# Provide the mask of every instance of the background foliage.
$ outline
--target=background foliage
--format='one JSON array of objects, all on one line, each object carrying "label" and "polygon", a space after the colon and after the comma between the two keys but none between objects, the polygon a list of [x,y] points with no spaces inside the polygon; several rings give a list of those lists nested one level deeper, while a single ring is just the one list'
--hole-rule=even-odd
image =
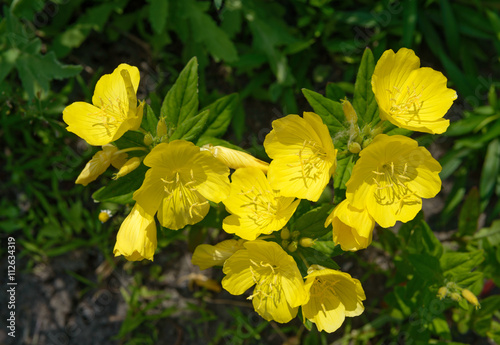
[{"label": "background foliage", "polygon": [[[2,3],[0,29],[0,152],[3,168],[0,172],[0,237],[15,236],[18,246],[18,270],[29,276],[40,262],[50,265],[53,260],[77,250],[96,251],[99,259],[77,273],[64,272],[79,282],[81,295],[97,289],[103,276],[92,274],[96,266],[105,263],[112,270],[123,270],[130,279],[126,289],[119,290],[129,307],[115,339],[131,344],[157,343],[162,337],[162,320],[183,319],[184,341],[194,343],[209,333],[212,343],[259,344],[275,339],[305,344],[355,341],[360,344],[421,343],[480,343],[489,339],[500,342],[498,287],[500,262],[500,103],[497,97],[500,63],[500,5],[493,1],[417,1],[361,0],[353,2],[321,0],[267,1],[263,0],[165,1],[16,0]],[[199,109],[203,110],[225,95],[235,114],[226,138],[266,160],[261,144],[273,119],[313,108],[328,99],[353,98],[355,78],[366,46],[372,49],[376,61],[385,49],[413,48],[424,64],[443,72],[460,97],[448,116],[454,122],[442,137],[426,135],[415,138],[430,147],[443,166],[444,190],[423,216],[401,227],[398,232],[379,230],[373,246],[357,255],[347,254],[335,258],[367,287],[366,312],[358,319],[349,320],[341,330],[330,336],[303,329],[298,322],[280,326],[255,319],[248,308],[226,307],[222,312],[213,305],[218,293],[202,287],[196,288],[188,305],[168,307],[169,297],[158,287],[171,268],[167,260],[177,260],[207,238],[212,243],[224,235],[201,226],[188,232],[165,232],[160,235],[160,263],[131,266],[111,257],[116,232],[127,207],[110,204],[94,205],[91,195],[99,186],[80,187],[73,182],[94,150],[65,131],[61,116],[64,107],[77,99],[89,102],[97,79],[123,62],[138,66],[142,73],[139,98],[148,98],[149,107],[159,114],[163,98],[187,62],[195,55],[199,63]],[[482,309],[475,311],[465,303],[435,299],[437,288],[451,281],[481,296]],[[97,221],[98,209],[109,207],[118,215],[105,225]],[[334,248],[324,247],[325,255],[336,255]],[[202,333],[199,324],[215,325]],[[196,315],[195,319],[184,317],[183,310]],[[343,180],[337,179],[334,187],[340,187]],[[4,262],[6,247],[0,248]]]}]

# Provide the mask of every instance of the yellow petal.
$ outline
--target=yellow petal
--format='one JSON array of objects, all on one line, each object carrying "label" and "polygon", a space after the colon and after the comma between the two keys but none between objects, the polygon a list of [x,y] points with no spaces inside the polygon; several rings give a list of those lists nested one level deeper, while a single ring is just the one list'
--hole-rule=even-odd
[{"label": "yellow petal", "polygon": [[136,203],[132,210],[123,222],[117,235],[117,240],[113,251],[115,256],[124,255],[128,261],[136,261],[146,259],[153,261],[153,256],[157,246],[156,231],[156,225],[153,215],[148,214]]},{"label": "yellow petal", "polygon": [[111,145],[104,145],[102,151],[98,151],[86,165],[83,170],[80,174],[75,182],[77,184],[81,184],[85,186],[89,183],[97,179],[98,176],[105,172],[111,163],[111,158],[114,152],[118,150],[115,146]]},{"label": "yellow petal", "polygon": [[244,240],[236,240],[232,239],[223,241],[215,245],[202,244],[197,246],[193,254],[191,262],[195,265],[198,265],[202,271],[203,270],[215,266],[223,266],[224,262],[232,255],[238,250],[244,248],[243,246]]}]

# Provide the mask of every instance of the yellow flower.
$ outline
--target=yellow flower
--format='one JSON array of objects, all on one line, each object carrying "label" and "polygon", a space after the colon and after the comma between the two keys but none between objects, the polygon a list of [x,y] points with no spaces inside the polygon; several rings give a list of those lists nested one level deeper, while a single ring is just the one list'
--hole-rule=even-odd
[{"label": "yellow flower", "polygon": [[319,331],[333,332],[341,326],[346,316],[351,317],[358,316],[365,310],[362,301],[366,299],[363,289],[359,280],[352,278],[349,274],[315,265],[312,265],[309,269],[305,284],[306,290],[309,294],[310,298],[308,302],[302,306],[302,312],[304,317],[315,323]]},{"label": "yellow flower", "polygon": [[332,223],[333,233],[333,242],[341,245],[342,250],[347,251],[355,251],[366,248],[371,243],[375,222],[365,209],[361,210],[352,207],[347,200],[343,200],[332,212],[327,218],[325,223],[325,227]]},{"label": "yellow flower", "polygon": [[125,132],[131,129],[135,130],[140,127],[142,120],[144,103],[137,104],[136,94],[140,78],[139,70],[136,67],[125,64],[120,64],[111,74],[107,74],[101,77],[97,83],[92,100],[93,105],[85,102],[75,102],[65,108],[63,112],[63,119],[68,125],[67,130],[74,133],[91,145],[105,145],[120,138]]},{"label": "yellow flower", "polygon": [[123,159],[127,156],[125,153],[117,154],[118,148],[110,144],[102,146],[103,151],[98,151],[86,165],[80,174],[75,182],[77,184],[81,184],[85,186],[91,182],[97,179],[97,177],[104,173],[111,164],[117,168],[122,163]]},{"label": "yellow flower", "polygon": [[154,215],[147,213],[136,203],[129,215],[125,219],[120,227],[117,237],[116,243],[113,252],[115,256],[123,255],[128,261],[139,261],[145,259],[153,261],[153,256],[157,247],[156,228],[156,224],[154,219]]},{"label": "yellow flower", "polygon": [[174,230],[180,229],[189,224],[194,224],[202,220],[209,211],[209,200],[217,203],[228,197],[230,189],[228,176],[230,171],[226,166],[214,158],[209,152],[203,151],[192,143],[184,140],[176,140],[169,143],[158,144],[144,159],[144,165],[151,167],[147,172],[142,186],[134,193],[133,197],[142,208],[149,214],[154,214],[158,211],[158,219],[163,226]]},{"label": "yellow flower", "polygon": [[238,240],[232,239],[221,242],[215,245],[202,244],[197,246],[193,254],[191,262],[195,265],[198,265],[202,271],[203,270],[215,266],[223,266],[224,262],[232,255],[238,250],[243,249],[243,245],[245,240],[240,239]]},{"label": "yellow flower", "polygon": [[247,153],[240,151],[221,146],[214,146],[210,144],[206,144],[200,149],[210,151],[213,156],[230,168],[235,170],[240,168],[249,167],[253,167],[257,168],[261,170],[265,173],[267,173],[269,164],[268,163],[258,159]]},{"label": "yellow flower", "polygon": [[380,110],[380,117],[384,120],[388,120],[396,126],[411,130],[435,134],[444,133],[449,125],[449,120],[442,119],[457,97],[456,91],[446,88],[447,80],[442,73],[426,67],[420,67],[420,61],[413,51],[402,47],[396,54],[393,50],[386,50],[377,63],[372,78],[372,88]]},{"label": "yellow flower", "polygon": [[441,185],[439,174],[441,166],[424,147],[419,147],[415,140],[399,135],[389,136],[381,134],[374,138],[373,142],[360,152],[360,157],[354,167],[350,178],[346,185],[346,198],[352,206],[360,210],[365,209],[375,221],[383,227],[389,227],[394,225],[396,221],[407,222],[414,218],[422,206],[422,198],[432,198],[439,192]]},{"label": "yellow flower", "polygon": [[290,197],[285,197],[281,196],[279,191],[273,190],[263,172],[257,168],[242,168],[235,171],[232,176],[231,191],[229,197],[223,201],[226,208],[232,214],[224,219],[223,224],[223,228],[226,232],[235,234],[247,240],[254,240],[261,234],[269,234],[284,227],[295,211],[300,201]]},{"label": "yellow flower", "polygon": [[256,312],[268,321],[273,320],[282,323],[286,323],[296,316],[298,307],[307,302],[308,296],[304,288],[303,279],[293,258],[286,253],[277,243],[258,240],[244,243],[245,249],[239,250],[226,260],[223,271],[226,275],[222,281],[222,287],[234,295],[242,294],[255,284],[254,292],[250,297]]},{"label": "yellow flower", "polygon": [[334,146],[328,129],[317,114],[310,112],[304,112],[304,118],[297,115],[290,115],[272,122],[273,129],[266,137],[264,144],[266,152],[274,160],[270,163],[268,175],[272,188],[280,190],[283,196],[292,197],[317,201],[336,169],[336,157],[337,151]]}]

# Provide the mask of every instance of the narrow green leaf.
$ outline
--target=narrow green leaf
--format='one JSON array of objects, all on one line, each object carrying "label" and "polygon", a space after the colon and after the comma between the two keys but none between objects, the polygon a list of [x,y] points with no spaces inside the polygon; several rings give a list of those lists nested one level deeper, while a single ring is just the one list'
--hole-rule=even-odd
[{"label": "narrow green leaf", "polygon": [[488,146],[481,174],[481,178],[480,182],[479,191],[481,202],[481,210],[484,210],[488,204],[490,199],[494,192],[497,178],[500,173],[500,140],[497,138],[490,142]]},{"label": "narrow green leaf", "polygon": [[210,110],[210,114],[207,121],[207,128],[202,136],[219,137],[226,133],[227,128],[231,122],[232,117],[235,110],[239,101],[238,94],[234,93],[223,97],[217,100],[213,103],[203,108],[201,111]]},{"label": "narrow green leaf", "polygon": [[412,47],[415,35],[415,31],[418,14],[417,0],[405,0],[402,5],[403,7],[403,34],[401,42],[403,47],[410,48]]},{"label": "narrow green leaf", "polygon": [[480,201],[478,189],[474,187],[470,191],[467,196],[463,205],[459,216],[458,229],[458,234],[461,236],[472,235],[476,232],[478,224],[478,220],[480,215]]},{"label": "narrow green leaf", "polygon": [[162,104],[160,115],[161,117],[166,118],[167,127],[172,128],[177,128],[186,120],[193,117],[197,114],[199,102],[198,99],[198,63],[196,57],[193,57],[187,64],[180,74],[173,86],[168,92]]},{"label": "narrow green leaf", "polygon": [[379,119],[377,115],[378,109],[374,94],[372,90],[371,81],[375,66],[374,58],[371,50],[367,48],[364,52],[360,65],[356,79],[354,90],[353,106],[357,112],[358,117],[358,121],[360,125],[372,123],[373,124],[377,123]]},{"label": "narrow green leaf", "polygon": [[459,56],[460,38],[457,23],[451,6],[449,0],[440,0],[440,3],[442,16],[444,31],[447,46],[452,56]]},{"label": "narrow green leaf", "polygon": [[207,122],[210,112],[208,109],[193,117],[188,119],[181,124],[172,135],[170,138],[170,141],[178,139],[181,139],[193,142],[196,142],[198,139],[207,128]]},{"label": "narrow green leaf", "polygon": [[484,259],[484,254],[483,250],[477,250],[475,251],[462,253],[456,252],[447,252],[442,255],[440,259],[440,264],[442,269],[445,274],[451,274],[468,273],[475,267],[481,263]]},{"label": "narrow green leaf", "polygon": [[342,109],[342,105],[338,102],[329,99],[316,92],[306,89],[301,89],[304,95],[313,109],[315,113],[319,115],[327,126],[331,134],[335,134],[336,132],[344,130],[348,128],[348,124],[347,123]]},{"label": "narrow green leaf", "polygon": [[315,264],[323,266],[332,269],[338,270],[340,268],[330,257],[323,253],[317,250],[312,248],[308,248],[300,247],[298,251],[302,254],[306,261],[310,265]]}]

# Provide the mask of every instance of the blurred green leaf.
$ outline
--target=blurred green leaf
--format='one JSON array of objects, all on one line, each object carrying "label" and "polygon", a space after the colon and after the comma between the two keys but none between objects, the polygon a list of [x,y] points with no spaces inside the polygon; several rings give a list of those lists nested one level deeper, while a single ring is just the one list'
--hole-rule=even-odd
[{"label": "blurred green leaf", "polygon": [[479,192],[481,201],[481,210],[484,210],[488,204],[490,199],[494,192],[497,178],[500,173],[500,139],[493,139],[488,146],[486,155],[482,170],[479,188]]},{"label": "blurred green leaf", "polygon": [[467,196],[463,205],[459,216],[458,227],[458,236],[465,236],[472,235],[476,232],[478,224],[478,220],[480,215],[480,200],[479,193],[477,188],[472,188]]},{"label": "blurred green leaf", "polygon": [[169,6],[169,0],[149,0],[150,4],[149,11],[149,17],[152,26],[156,33],[160,35],[164,31],[167,21]]}]

